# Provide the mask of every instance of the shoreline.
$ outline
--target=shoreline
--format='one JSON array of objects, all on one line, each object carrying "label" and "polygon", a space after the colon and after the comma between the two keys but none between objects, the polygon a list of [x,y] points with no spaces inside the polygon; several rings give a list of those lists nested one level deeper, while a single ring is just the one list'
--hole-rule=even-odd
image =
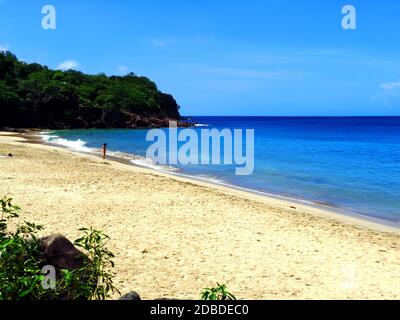
[{"label": "shoreline", "polygon": [[[369,228],[372,230],[383,232],[391,232],[400,234],[400,224],[393,221],[383,219],[369,216],[364,214],[350,211],[335,207],[328,204],[321,204],[304,199],[297,199],[282,195],[259,191],[219,182],[209,180],[183,173],[164,170],[159,170],[148,167],[144,165],[137,164],[131,161],[133,159],[126,159],[121,156],[113,155],[111,151],[111,154],[107,156],[107,160],[122,163],[122,164],[139,168],[171,178],[183,179],[184,182],[191,182],[200,184],[206,187],[213,188],[227,192],[237,192],[237,195],[245,198],[249,197],[255,200],[262,200],[267,201],[273,199],[278,201],[282,201],[282,205],[290,208],[296,206],[296,211],[300,205],[303,210],[312,209],[313,213],[322,217],[334,219],[342,222]],[[83,155],[89,155],[97,157],[101,159],[101,154],[93,151],[89,152],[81,151],[58,144],[45,141],[41,135],[48,130],[28,130],[23,133],[19,133],[21,137],[25,138],[30,142],[56,147]],[[140,159],[144,158],[133,154],[131,156]],[[3,133],[0,130],[0,135]]]},{"label": "shoreline", "polygon": [[135,290],[144,299],[170,298],[177,299],[198,299],[202,288],[213,286],[217,282],[226,284],[229,290],[240,299],[400,299],[400,291],[398,261],[400,261],[399,232],[357,219],[333,214],[329,211],[298,203],[291,210],[292,202],[262,196],[126,164],[110,160],[104,161],[94,154],[84,154],[55,146],[43,145],[38,139],[26,140],[26,134],[0,133],[0,154],[14,153],[12,158],[0,158],[0,193],[14,198],[14,202],[22,208],[21,219],[44,225],[45,229],[38,236],[46,236],[60,233],[72,240],[79,237],[79,227],[91,227],[101,230],[110,237],[108,248],[115,253],[115,284],[122,294]]}]

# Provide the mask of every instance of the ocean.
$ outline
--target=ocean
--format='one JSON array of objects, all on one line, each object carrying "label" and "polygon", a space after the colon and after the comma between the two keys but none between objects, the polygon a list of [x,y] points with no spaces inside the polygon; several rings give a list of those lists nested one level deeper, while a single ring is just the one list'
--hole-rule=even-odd
[{"label": "ocean", "polygon": [[131,162],[139,165],[151,167],[157,170],[192,176],[198,179],[292,199],[325,205],[339,209],[400,224],[400,117],[190,117],[194,122],[201,124],[193,130],[212,129],[254,129],[254,173],[247,176],[235,175],[234,165],[176,165],[160,166],[132,155],[145,157],[147,148],[154,142],[145,141],[148,130],[113,129],[109,130],[94,129],[86,130],[61,130],[42,133],[46,141],[84,152],[98,151],[103,143],[107,143],[109,151],[116,155],[132,156]]}]

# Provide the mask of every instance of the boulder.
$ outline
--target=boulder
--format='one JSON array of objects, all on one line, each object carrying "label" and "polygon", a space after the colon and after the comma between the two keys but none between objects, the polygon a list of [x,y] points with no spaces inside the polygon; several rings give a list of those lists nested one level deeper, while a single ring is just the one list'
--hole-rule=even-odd
[{"label": "boulder", "polygon": [[[42,266],[48,265],[53,266],[56,270],[56,275],[57,281],[61,276],[61,269],[72,271],[77,270],[85,266],[85,262],[89,259],[84,253],[79,250],[65,237],[61,235],[53,235],[39,239],[40,243],[40,262]],[[66,291],[61,292],[58,298],[60,300],[71,300],[76,299],[76,290],[79,290],[79,285],[75,284]],[[84,275],[79,281],[82,284],[93,289],[96,287],[97,280],[93,279],[91,280]],[[81,296],[79,299],[86,300],[89,298]]]},{"label": "boulder", "polygon": [[138,293],[137,293],[133,291],[120,297],[119,300],[132,301],[140,301],[141,299]]},{"label": "boulder", "polygon": [[136,123],[135,123],[137,128],[145,128],[149,126],[147,119],[142,117],[137,117],[136,119]]},{"label": "boulder", "polygon": [[66,269],[72,271],[80,268],[84,266],[85,256],[82,252],[77,249],[67,238],[61,235],[54,235],[46,237],[40,239],[41,251],[41,261],[42,265],[51,265],[58,269]]}]

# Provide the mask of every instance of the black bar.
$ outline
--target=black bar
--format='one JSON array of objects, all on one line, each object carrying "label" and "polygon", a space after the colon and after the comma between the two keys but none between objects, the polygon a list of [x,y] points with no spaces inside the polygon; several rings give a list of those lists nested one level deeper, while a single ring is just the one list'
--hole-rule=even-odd
[{"label": "black bar", "polygon": [[82,316],[87,316],[91,319],[104,318],[113,320],[122,319],[155,319],[159,320],[168,319],[282,319],[290,318],[291,319],[298,319],[303,316],[320,319],[331,318],[341,319],[351,312],[357,312],[358,317],[363,314],[380,318],[386,313],[393,312],[397,315],[400,308],[400,301],[222,301],[212,301],[161,300],[157,301],[94,301],[90,302],[76,301],[35,302],[31,301],[23,302],[0,302],[1,315],[11,315],[12,318],[35,315],[45,318],[56,318],[60,315],[74,319],[82,319]]}]

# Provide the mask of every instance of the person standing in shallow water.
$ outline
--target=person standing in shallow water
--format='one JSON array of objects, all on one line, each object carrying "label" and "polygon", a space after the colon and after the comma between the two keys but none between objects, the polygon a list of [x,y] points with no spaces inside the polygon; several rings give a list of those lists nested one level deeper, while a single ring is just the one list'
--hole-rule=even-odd
[{"label": "person standing in shallow water", "polygon": [[107,159],[106,158],[107,149],[107,145],[105,142],[102,147],[103,160]]}]

